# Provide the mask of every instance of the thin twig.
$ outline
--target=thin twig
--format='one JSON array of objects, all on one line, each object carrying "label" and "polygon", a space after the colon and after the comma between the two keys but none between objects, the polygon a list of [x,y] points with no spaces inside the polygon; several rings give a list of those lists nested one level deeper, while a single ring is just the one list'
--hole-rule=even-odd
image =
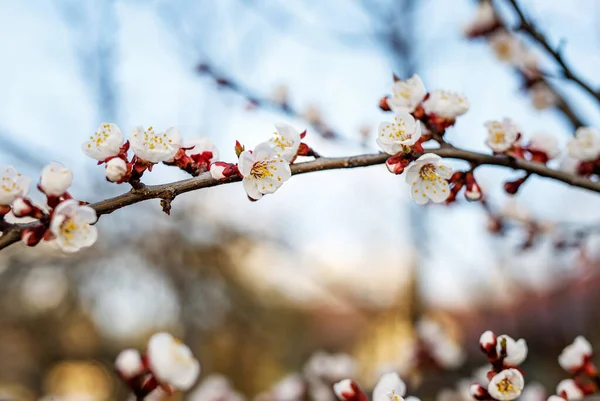
[{"label": "thin twig", "polygon": [[538,30],[535,25],[528,20],[525,15],[517,0],[508,0],[517,14],[520,20],[520,25],[517,29],[526,33],[549,53],[559,65],[561,67],[563,76],[567,79],[575,83],[599,102],[600,102],[600,92],[594,89],[578,75],[574,73],[572,69],[564,58],[562,52],[562,47],[560,44],[556,49],[552,47],[543,33]]},{"label": "thin twig", "polygon": [[[513,170],[521,170],[527,173],[549,178],[577,187],[600,193],[600,182],[592,181],[586,178],[565,172],[552,169],[543,164],[510,157],[502,155],[491,155],[473,152],[449,146],[439,149],[426,150],[425,153],[434,153],[442,157],[467,161],[476,166],[490,165],[506,167]],[[240,177],[232,177],[224,181],[218,181],[212,178],[210,173],[206,172],[197,177],[166,184],[146,186],[142,189],[133,189],[124,194],[88,205],[94,208],[99,216],[111,213],[124,207],[150,199],[173,199],[180,194],[204,188],[240,181]],[[311,161],[294,164],[290,168],[294,175],[326,170],[339,169],[345,169],[384,164],[389,155],[382,153],[335,158],[323,157]],[[39,223],[34,222],[26,224],[13,224],[6,230],[0,238],[0,250],[20,240],[21,234],[27,228],[36,227]]]}]

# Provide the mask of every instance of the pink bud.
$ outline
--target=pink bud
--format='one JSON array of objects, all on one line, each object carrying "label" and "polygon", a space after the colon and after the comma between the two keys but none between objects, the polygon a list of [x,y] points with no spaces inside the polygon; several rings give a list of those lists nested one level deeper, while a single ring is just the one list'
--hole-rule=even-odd
[{"label": "pink bud", "polygon": [[485,332],[480,336],[480,349],[490,357],[497,358],[496,346],[497,344],[497,336],[491,331],[489,330]]},{"label": "pink bud", "polygon": [[128,173],[128,167],[126,162],[120,158],[116,157],[111,159],[106,163],[105,170],[106,179],[111,182],[117,183],[122,181],[122,180]]},{"label": "pink bud", "polygon": [[224,176],[224,172],[227,167],[228,163],[222,162],[216,162],[210,165],[210,172],[213,179],[219,180],[223,180],[228,177]]},{"label": "pink bud", "polygon": [[466,184],[465,197],[470,201],[476,201],[482,199],[482,193],[480,188],[475,179],[472,171],[466,172],[465,180]]},{"label": "pink bud", "polygon": [[122,378],[126,380],[130,379],[144,372],[144,366],[141,355],[137,350],[133,349],[127,349],[120,352],[115,361],[115,368]]},{"label": "pink bud", "polygon": [[490,398],[488,391],[480,385],[478,384],[472,384],[470,387],[470,393],[472,397],[473,398],[477,400],[485,400]]},{"label": "pink bud", "polygon": [[334,392],[340,401],[367,401],[368,399],[366,395],[359,387],[356,383],[349,379],[345,379],[338,382],[333,385]]}]

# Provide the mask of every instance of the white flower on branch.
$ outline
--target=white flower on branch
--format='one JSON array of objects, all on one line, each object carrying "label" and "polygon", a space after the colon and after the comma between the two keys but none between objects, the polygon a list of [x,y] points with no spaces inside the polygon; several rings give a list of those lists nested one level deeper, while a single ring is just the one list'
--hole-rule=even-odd
[{"label": "white flower on branch", "polygon": [[567,145],[569,155],[573,158],[582,161],[592,161],[597,159],[600,155],[600,137],[597,130],[591,127],[581,127],[576,130],[574,138],[569,141]]},{"label": "white flower on branch", "polygon": [[405,383],[396,372],[391,372],[382,375],[380,379],[373,389],[372,400],[375,401],[402,401],[402,397],[404,397],[406,393],[406,385]]},{"label": "white flower on branch", "polygon": [[41,173],[40,182],[40,188],[47,196],[63,196],[72,183],[73,178],[72,171],[61,164],[57,162],[52,162],[44,167]]},{"label": "white flower on branch", "polygon": [[494,399],[502,401],[508,401],[513,400],[519,397],[524,387],[524,380],[523,376],[519,370],[510,368],[512,369],[502,370],[491,379],[488,388],[488,392]]},{"label": "white flower on branch", "polygon": [[523,53],[521,44],[517,38],[513,35],[504,30],[500,30],[491,35],[489,41],[493,51],[498,59],[509,63],[513,65],[517,65],[522,64]]},{"label": "white flower on branch", "polygon": [[488,135],[486,143],[495,153],[503,153],[512,148],[519,138],[520,134],[520,129],[510,118],[505,118],[500,121],[489,121],[484,124],[488,131]]},{"label": "white flower on branch", "polygon": [[128,169],[127,164],[124,160],[118,157],[114,157],[107,162],[105,168],[105,175],[107,180],[111,182],[120,182],[123,178],[128,173]]},{"label": "white flower on branch", "polygon": [[301,133],[293,127],[287,124],[279,123],[280,124],[275,124],[276,132],[274,132],[274,137],[269,140],[270,144],[279,156],[289,162],[290,162],[296,157],[301,141]]},{"label": "white flower on branch", "polygon": [[191,388],[195,382],[200,372],[200,364],[194,357],[189,347],[168,333],[163,333],[154,334],[149,341],[147,352],[148,362],[151,370],[157,379],[161,384],[168,385],[178,390],[185,391]]},{"label": "white flower on branch", "polygon": [[341,400],[345,401],[352,400],[356,398],[357,388],[355,384],[353,383],[351,379],[345,379],[333,384],[333,389],[336,396]]},{"label": "white flower on branch", "polygon": [[110,123],[102,123],[97,129],[95,133],[89,137],[89,141],[84,142],[82,145],[82,151],[88,156],[99,161],[103,161],[110,157],[114,157],[119,153],[124,141],[124,137],[121,131],[117,125]]},{"label": "white flower on branch", "polygon": [[0,168],[0,206],[8,206],[19,197],[24,196],[28,193],[29,187],[31,180],[30,178],[23,176],[12,167],[9,166]]},{"label": "white flower on branch", "polygon": [[379,127],[379,132],[376,142],[383,151],[391,155],[401,152],[406,152],[410,151],[410,147],[414,145],[420,138],[422,134],[420,122],[415,120],[413,116],[407,112],[396,112],[393,122],[382,122]]},{"label": "white flower on branch", "polygon": [[130,136],[130,143],[133,151],[137,157],[148,162],[155,163],[171,161],[182,146],[182,138],[181,134],[177,128],[172,127],[163,132],[156,132],[152,126],[145,130],[141,127],[135,127]]},{"label": "white flower on branch", "polygon": [[450,194],[449,187],[447,180],[452,176],[452,167],[443,161],[441,157],[435,154],[428,153],[421,156],[408,167],[406,175],[406,182],[412,186],[410,190],[412,198],[419,204],[422,205],[427,203],[429,199],[436,203],[444,202]]},{"label": "white flower on branch", "polygon": [[477,36],[494,28],[498,23],[491,1],[485,0],[480,2],[474,18],[465,26],[463,31],[466,37],[470,37]]},{"label": "white flower on branch", "polygon": [[268,142],[263,142],[256,147],[253,151],[245,151],[240,154],[239,161],[239,170],[243,177],[243,185],[246,192],[249,197],[254,200],[262,199],[263,194],[274,193],[286,181],[291,177],[291,172],[289,164],[285,159],[278,157],[276,151],[272,148]]},{"label": "white flower on branch", "polygon": [[569,401],[582,399],[584,397],[584,393],[581,389],[573,379],[565,379],[560,382],[557,386],[556,393],[562,397],[564,397]]},{"label": "white flower on branch", "polygon": [[573,343],[564,348],[558,358],[558,362],[562,368],[570,372],[574,372],[581,369],[589,358],[593,355],[592,347],[588,340],[582,336],[577,336],[573,342]]},{"label": "white flower on branch", "polygon": [[65,252],[71,253],[79,251],[82,248],[91,246],[97,241],[97,228],[91,225],[97,221],[97,215],[95,210],[88,206],[81,206],[77,200],[70,199],[59,203],[54,210],[50,224],[50,230],[55,237],[57,245]]},{"label": "white flower on branch", "polygon": [[468,100],[464,97],[458,94],[442,90],[437,90],[430,93],[428,98],[423,103],[423,109],[427,115],[432,115],[446,119],[452,120],[464,114],[468,111],[470,106]]},{"label": "white flower on branch", "polygon": [[389,108],[396,113],[412,113],[425,97],[427,92],[421,79],[417,74],[406,80],[399,80],[395,82],[392,88],[392,96],[387,101]]},{"label": "white flower on branch", "polygon": [[191,148],[185,150],[186,155],[192,157],[195,161],[200,156],[204,157],[205,161],[207,165],[219,159],[219,153],[218,149],[214,144],[214,143],[207,138],[201,137],[190,140],[187,140],[183,146],[185,148]]},{"label": "white flower on branch", "polygon": [[558,141],[554,135],[543,133],[539,133],[532,135],[527,146],[528,149],[538,152],[544,153],[548,159],[552,159],[560,154],[560,149],[558,143]]},{"label": "white flower on branch", "polygon": [[556,93],[549,87],[547,83],[541,81],[534,84],[530,89],[531,100],[534,107],[538,110],[544,110],[556,104],[558,100]]},{"label": "white flower on branch", "polygon": [[144,365],[142,361],[142,358],[138,350],[133,349],[125,349],[119,353],[115,361],[115,368],[118,373],[126,380],[138,375],[144,371]]},{"label": "white flower on branch", "polygon": [[496,350],[499,357],[505,352],[506,354],[503,363],[505,367],[516,367],[523,363],[527,356],[528,352],[528,348],[525,339],[520,339],[516,341],[511,337],[507,335],[500,335],[497,338]]}]

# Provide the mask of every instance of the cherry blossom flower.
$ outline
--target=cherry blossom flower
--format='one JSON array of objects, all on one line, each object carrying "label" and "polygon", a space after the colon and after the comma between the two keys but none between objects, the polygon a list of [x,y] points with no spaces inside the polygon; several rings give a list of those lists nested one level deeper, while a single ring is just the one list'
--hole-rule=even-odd
[{"label": "cherry blossom flower", "polygon": [[353,381],[349,379],[345,379],[333,384],[333,388],[334,392],[338,398],[343,401],[357,400],[357,393],[361,391],[356,384],[352,382]]},{"label": "cherry blossom flower", "polygon": [[119,153],[124,141],[124,137],[121,131],[117,125],[110,123],[101,123],[94,134],[89,137],[89,141],[84,142],[82,145],[82,151],[88,156],[99,161],[103,161],[110,157],[114,157]]},{"label": "cherry blossom flower", "polygon": [[376,141],[383,151],[391,155],[401,152],[410,152],[411,147],[420,139],[422,133],[420,122],[415,120],[413,116],[406,112],[397,112],[393,122],[382,122],[379,127],[379,134]]},{"label": "cherry blossom flower", "polygon": [[488,137],[485,143],[496,153],[503,153],[511,149],[519,137],[520,129],[510,118],[505,118],[501,121],[489,121],[484,124],[488,131]]},{"label": "cherry blossom flower", "polygon": [[507,335],[501,335],[497,337],[497,341],[496,350],[498,355],[502,355],[504,349],[506,353],[506,356],[503,361],[505,367],[515,367],[520,365],[527,358],[528,348],[525,339],[520,339],[516,341],[511,337]]},{"label": "cherry blossom flower", "polygon": [[565,379],[558,383],[556,391],[558,395],[563,396],[569,401],[582,399],[584,397],[584,393],[581,389],[573,379]]},{"label": "cherry blossom flower", "polygon": [[494,399],[502,401],[508,401],[513,400],[520,396],[524,386],[524,380],[523,376],[519,370],[511,368],[509,369],[503,370],[492,378],[488,386],[488,392]]},{"label": "cherry blossom flower", "polygon": [[558,100],[558,98],[556,94],[545,82],[541,81],[532,85],[530,89],[531,100],[534,107],[538,110],[544,110],[556,104]]},{"label": "cherry blossom flower", "polygon": [[442,90],[438,90],[430,93],[428,98],[423,103],[423,108],[426,114],[435,116],[451,120],[466,113],[470,108],[468,100],[464,97],[455,93],[449,92]]},{"label": "cherry blossom flower", "polygon": [[171,161],[182,146],[182,136],[178,129],[172,127],[163,132],[156,132],[152,126],[145,130],[141,127],[136,127],[130,135],[130,143],[133,151],[137,157],[148,162],[155,163]]},{"label": "cherry blossom flower", "polygon": [[118,373],[126,380],[134,377],[140,374],[144,371],[144,365],[142,361],[142,358],[138,350],[132,349],[125,349],[119,353],[115,361],[115,368]]},{"label": "cherry blossom flower", "polygon": [[538,133],[531,136],[527,149],[536,152],[540,152],[546,155],[547,159],[549,160],[554,158],[560,154],[560,150],[559,148],[558,141],[555,136],[548,134],[542,133]]},{"label": "cherry blossom flower", "polygon": [[56,238],[56,244],[65,252],[71,253],[76,252],[83,248],[93,245],[97,239],[97,227],[90,225],[96,222],[97,218],[96,211],[88,206],[81,206],[77,200],[69,199],[58,204],[53,213],[49,228],[51,232]]},{"label": "cherry blossom flower", "polygon": [[411,195],[417,204],[424,205],[430,199],[437,204],[446,200],[450,193],[447,180],[452,174],[452,169],[450,165],[445,163],[440,156],[430,153],[421,156],[407,168],[406,182],[411,185]]},{"label": "cherry blossom flower", "polygon": [[498,59],[512,64],[517,65],[522,63],[523,55],[521,44],[517,38],[513,35],[504,30],[499,30],[491,35],[489,41],[492,49]]},{"label": "cherry blossom flower", "polygon": [[491,1],[485,0],[480,2],[474,19],[465,26],[464,31],[465,36],[470,37],[478,36],[489,32],[499,25]]},{"label": "cherry blossom flower", "polygon": [[495,334],[491,331],[487,330],[480,336],[480,340],[479,341],[481,349],[485,351],[487,353],[490,348],[492,348],[495,350],[497,342],[497,338]]},{"label": "cherry blossom flower", "polygon": [[405,383],[396,372],[384,373],[373,389],[372,400],[375,401],[402,401],[402,397],[404,397],[406,393],[406,385]]},{"label": "cherry blossom flower", "polygon": [[592,161],[597,159],[600,155],[600,137],[597,130],[591,127],[581,127],[576,130],[574,138],[569,141],[567,145],[569,155],[573,158],[582,161]]},{"label": "cherry blossom flower", "polygon": [[386,100],[390,109],[396,113],[412,113],[425,97],[427,92],[421,79],[417,74],[406,80],[399,80],[395,82],[392,88],[392,96]]},{"label": "cherry blossom flower", "polygon": [[13,167],[9,166],[0,168],[0,206],[8,206],[19,197],[25,196],[28,192],[31,179],[20,174]]},{"label": "cherry blossom flower", "polygon": [[127,175],[128,171],[128,167],[126,162],[122,159],[118,157],[114,157],[107,162],[105,168],[105,176],[108,181],[118,183]]},{"label": "cherry blossom flower", "polygon": [[274,193],[286,181],[291,177],[291,172],[289,164],[285,159],[278,157],[275,150],[267,142],[263,142],[256,147],[253,151],[245,151],[240,154],[239,161],[239,170],[243,178],[243,185],[246,192],[251,199],[256,200],[261,199],[264,194]]},{"label": "cherry blossom flower", "polygon": [[207,138],[202,137],[200,138],[193,139],[185,142],[184,148],[192,148],[185,150],[185,154],[191,157],[197,164],[202,165],[208,166],[219,158],[219,152],[216,146]]},{"label": "cherry blossom flower", "polygon": [[191,388],[195,382],[200,372],[200,364],[194,357],[190,349],[184,344],[170,334],[162,332],[153,335],[150,339],[148,344],[147,355],[150,368],[158,381],[162,384],[171,386],[178,390],[185,391]]},{"label": "cherry blossom flower", "polygon": [[558,362],[562,368],[570,372],[574,372],[580,370],[586,362],[593,354],[592,345],[582,336],[577,336],[571,345],[565,347],[558,358]]},{"label": "cherry blossom flower", "polygon": [[274,133],[274,137],[269,140],[270,144],[279,156],[288,162],[290,162],[296,157],[301,141],[301,133],[293,127],[287,124],[280,123],[275,125],[276,129]]},{"label": "cherry blossom flower", "polygon": [[57,162],[52,162],[44,167],[41,173],[39,188],[48,196],[63,196],[72,183],[73,176],[72,175],[72,171]]}]

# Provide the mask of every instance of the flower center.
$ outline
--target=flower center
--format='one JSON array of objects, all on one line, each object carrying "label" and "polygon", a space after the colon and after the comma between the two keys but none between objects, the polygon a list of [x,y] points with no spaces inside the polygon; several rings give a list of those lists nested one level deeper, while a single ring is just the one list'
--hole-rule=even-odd
[{"label": "flower center", "polygon": [[401,401],[401,399],[400,395],[395,392],[395,390],[392,390],[392,391],[386,394],[388,398],[389,401]]},{"label": "flower center", "polygon": [[[98,147],[104,143],[109,137],[111,133],[111,129],[110,124],[104,124],[101,131],[99,132],[95,132],[93,136],[92,134],[90,137],[90,141],[94,143],[96,147]],[[92,144],[88,144],[88,148],[90,148]]]},{"label": "flower center", "polygon": [[275,132],[275,137],[271,139],[274,144],[278,147],[282,149],[284,149],[292,146],[293,142],[290,140],[286,139],[281,135],[279,133]]},{"label": "flower center", "polygon": [[496,131],[492,133],[492,137],[491,140],[493,143],[501,143],[505,142],[505,133],[501,131]]},{"label": "flower center", "polygon": [[75,234],[79,229],[80,231],[81,226],[76,223],[73,218],[68,218],[61,226],[60,231],[62,236],[68,241],[72,240],[75,236]]},{"label": "flower center", "polygon": [[170,147],[173,140],[168,137],[167,133],[159,134],[155,132],[152,126],[143,132],[144,137],[143,138],[143,145],[149,149],[152,150],[163,148],[165,150],[169,150]]},{"label": "flower center", "polygon": [[511,393],[515,392],[515,388],[508,378],[504,378],[499,382],[495,385],[500,393],[504,394]]},{"label": "flower center", "polygon": [[270,164],[269,161],[263,160],[265,161],[258,161],[254,163],[250,172],[250,176],[256,179],[263,179],[267,177],[272,177],[275,175],[271,172],[270,168]]},{"label": "flower center", "polygon": [[1,184],[2,184],[0,187],[3,191],[8,192],[12,192],[16,190],[17,188],[16,182],[11,178],[7,177],[2,177]]},{"label": "flower center", "polygon": [[420,176],[423,180],[432,181],[436,180],[438,177],[435,165],[434,165],[430,163],[423,166],[420,171]]},{"label": "flower center", "polygon": [[391,131],[389,135],[391,139],[392,138],[399,139],[403,141],[409,138],[410,136],[411,135],[407,135],[406,127],[406,123],[404,119],[399,119],[396,117],[394,117],[394,122],[391,123]]}]

